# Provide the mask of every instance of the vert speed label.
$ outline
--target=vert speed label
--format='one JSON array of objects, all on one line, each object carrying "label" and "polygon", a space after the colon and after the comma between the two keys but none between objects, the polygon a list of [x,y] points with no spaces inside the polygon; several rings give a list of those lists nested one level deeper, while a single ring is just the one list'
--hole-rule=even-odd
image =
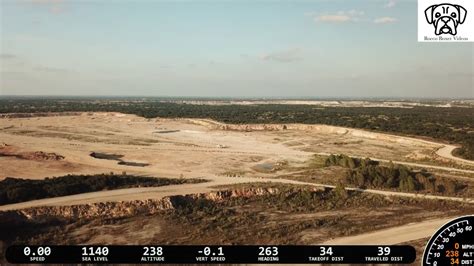
[{"label": "vert speed label", "polygon": [[449,222],[441,227],[431,238],[427,244],[423,256],[423,265],[431,265],[435,266],[446,265],[474,265],[474,215],[460,217]]}]

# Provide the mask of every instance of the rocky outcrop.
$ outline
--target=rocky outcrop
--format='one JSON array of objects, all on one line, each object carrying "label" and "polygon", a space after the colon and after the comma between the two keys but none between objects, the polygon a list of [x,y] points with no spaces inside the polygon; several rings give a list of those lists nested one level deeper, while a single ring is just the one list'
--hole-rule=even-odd
[{"label": "rocky outcrop", "polygon": [[165,197],[161,199],[155,199],[115,202],[105,202],[79,205],[65,206],[51,206],[39,207],[10,211],[0,212],[0,226],[4,223],[9,225],[23,223],[21,222],[30,221],[67,220],[79,220],[83,219],[87,220],[99,217],[112,218],[128,217],[141,214],[154,214],[166,210],[177,208],[180,204],[192,202],[200,199],[204,199],[219,202],[230,198],[239,197],[251,197],[277,193],[279,189],[273,188],[241,188],[243,189],[227,190],[205,193],[182,195]]},{"label": "rocky outcrop", "polygon": [[34,152],[22,154],[22,158],[24,159],[33,160],[50,160],[54,161],[63,160],[65,157],[61,155],[54,153],[48,153],[41,151],[38,151]]},{"label": "rocky outcrop", "polygon": [[247,188],[231,190],[227,190],[205,193],[193,194],[182,196],[174,196],[170,197],[172,201],[179,197],[183,197],[188,198],[192,200],[203,199],[211,200],[216,202],[223,201],[230,198],[241,197],[247,198],[257,196],[267,195],[271,194],[275,194],[280,191],[276,188],[265,188],[258,187],[254,188]]},{"label": "rocky outcrop", "polygon": [[205,119],[184,119],[190,122],[199,125],[218,130],[250,131],[269,131],[292,130],[307,130],[324,132],[340,134],[344,134],[348,133],[348,129],[340,127],[324,125],[316,124],[227,124],[218,122],[213,120]]},{"label": "rocky outcrop", "polygon": [[18,151],[18,149],[12,146],[5,144],[4,146],[0,145],[0,156],[9,156],[27,160],[46,161],[56,161],[63,160],[65,157],[61,155],[54,153],[49,153],[41,151],[29,152],[24,152]]},{"label": "rocky outcrop", "polygon": [[69,220],[84,219],[88,219],[101,216],[104,217],[126,217],[144,213],[152,214],[164,210],[172,208],[169,198],[165,198],[160,200],[143,200],[116,202],[110,202],[87,204],[82,205],[64,206],[38,207],[16,211],[29,219],[42,219],[50,217],[58,217]]}]

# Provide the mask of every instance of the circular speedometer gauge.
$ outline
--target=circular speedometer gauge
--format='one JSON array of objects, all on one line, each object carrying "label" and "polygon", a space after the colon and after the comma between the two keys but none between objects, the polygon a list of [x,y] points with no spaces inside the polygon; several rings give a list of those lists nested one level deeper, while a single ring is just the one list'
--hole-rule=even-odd
[{"label": "circular speedometer gauge", "polygon": [[449,222],[441,227],[431,238],[426,246],[423,256],[423,265],[441,266],[442,265],[474,265],[474,232],[473,228],[474,224],[474,215],[460,217]]}]

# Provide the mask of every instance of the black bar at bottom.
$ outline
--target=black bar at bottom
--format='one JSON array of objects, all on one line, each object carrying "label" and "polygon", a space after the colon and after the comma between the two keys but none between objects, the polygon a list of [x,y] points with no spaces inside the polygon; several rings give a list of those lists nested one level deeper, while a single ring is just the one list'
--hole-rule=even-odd
[{"label": "black bar at bottom", "polygon": [[7,261],[11,263],[37,263],[41,264],[54,263],[123,263],[146,264],[175,263],[218,264],[263,263],[267,264],[272,263],[303,263],[326,264],[345,263],[400,264],[413,263],[416,257],[416,250],[411,246],[405,245],[385,246],[381,245],[349,246],[345,245],[305,246],[294,245],[278,246],[259,245],[206,246],[202,245],[168,246],[161,245],[129,246],[110,245],[98,246],[63,246],[49,245],[37,246],[17,245],[8,247],[6,254]]}]

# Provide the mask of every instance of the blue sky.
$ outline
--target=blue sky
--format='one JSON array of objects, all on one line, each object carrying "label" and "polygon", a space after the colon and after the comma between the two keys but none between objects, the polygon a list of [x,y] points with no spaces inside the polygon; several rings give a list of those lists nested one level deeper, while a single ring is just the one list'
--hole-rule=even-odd
[{"label": "blue sky", "polygon": [[408,0],[322,1],[166,1],[139,0],[130,1],[1,0],[0,95],[119,95],[260,97],[474,97],[473,43],[417,43],[417,2]]}]

